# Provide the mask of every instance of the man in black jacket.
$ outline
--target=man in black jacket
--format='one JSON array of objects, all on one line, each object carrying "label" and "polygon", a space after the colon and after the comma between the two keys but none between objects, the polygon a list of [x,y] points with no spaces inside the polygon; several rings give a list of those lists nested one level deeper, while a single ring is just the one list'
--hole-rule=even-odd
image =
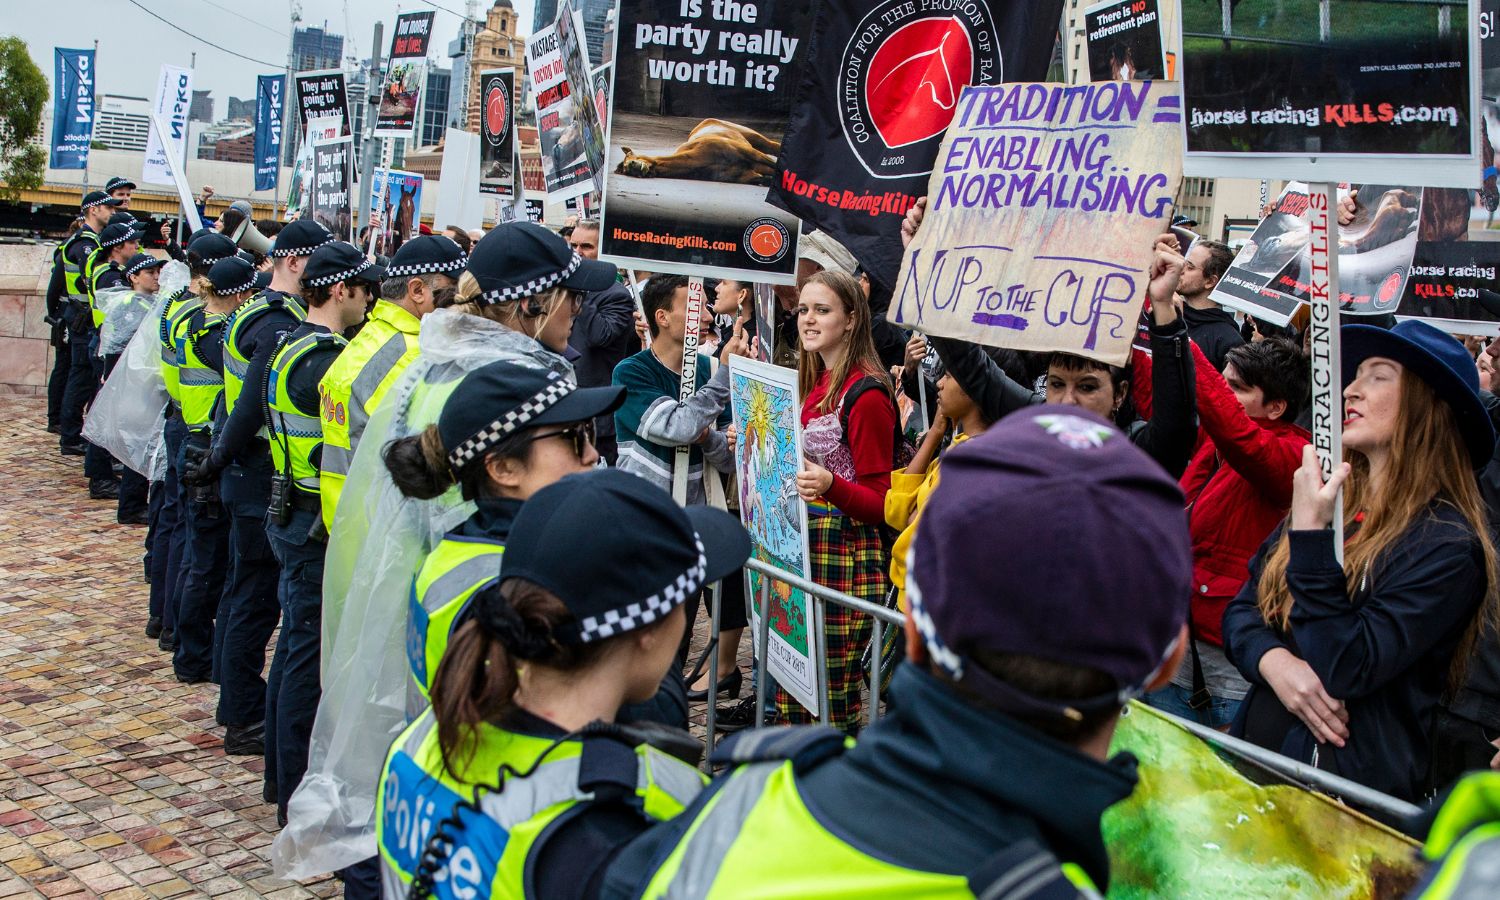
[{"label": "man in black jacket", "polygon": [[1183,314],[1189,337],[1199,346],[1216,370],[1223,371],[1228,351],[1244,343],[1239,326],[1232,315],[1209,298],[1211,294],[1233,260],[1234,252],[1225,244],[1209,240],[1198,240],[1189,248],[1177,290],[1184,303]]},{"label": "man in black jacket", "polygon": [[[634,325],[635,302],[627,286],[617,283],[603,290],[586,293],[569,337],[569,345],[579,356],[572,360],[578,385],[583,388],[609,386],[615,365],[641,349]],[[584,259],[598,259],[599,220],[585,219],[578,222],[568,237],[569,246]],[[595,419],[595,448],[613,466],[617,458],[617,447],[613,415],[604,415]]]}]

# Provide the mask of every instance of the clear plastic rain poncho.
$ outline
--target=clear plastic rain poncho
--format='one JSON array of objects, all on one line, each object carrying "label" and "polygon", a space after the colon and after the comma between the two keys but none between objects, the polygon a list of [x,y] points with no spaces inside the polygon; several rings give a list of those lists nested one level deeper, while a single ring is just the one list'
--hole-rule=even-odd
[{"label": "clear plastic rain poncho", "polygon": [[140,325],[158,322],[170,294],[187,284],[190,276],[187,266],[173,260],[163,270],[158,293],[152,298],[142,297],[125,288],[108,289],[97,292],[95,302],[106,314],[100,333],[101,354],[121,353],[121,357],[92,403],[84,421],[83,436],[150,481],[164,479],[168,459],[162,435],[168,398],[162,376],[158,329]]},{"label": "clear plastic rain poncho", "polygon": [[465,374],[499,359],[556,371],[572,380],[571,365],[533,340],[482,317],[440,309],[423,317],[419,339],[420,354],[372,414],[354,455],[329,540],[323,587],[322,695],[313,727],[307,773],[289,802],[288,823],[273,843],[271,860],[278,877],[303,879],[340,869],[376,855],[374,811],[379,780],[390,745],[409,721],[409,676],[405,646],[409,593],[421,563],[445,534],[473,514],[475,504],[462,500],[457,486],[433,501],[405,498],[390,480],[381,453],[388,442],[414,434],[436,421],[444,403]]}]

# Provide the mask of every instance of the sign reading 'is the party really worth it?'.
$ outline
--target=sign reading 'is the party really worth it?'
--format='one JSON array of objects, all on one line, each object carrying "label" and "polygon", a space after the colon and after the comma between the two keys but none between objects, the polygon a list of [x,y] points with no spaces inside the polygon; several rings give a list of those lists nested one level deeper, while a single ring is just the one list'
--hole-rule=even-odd
[{"label": "sign reading 'is the party really worth it?'", "polygon": [[965,89],[941,149],[927,190],[930,206],[922,227],[903,260],[893,304],[896,321],[934,334],[1020,350],[1072,352],[1118,366],[1126,362],[1144,294],[1154,237],[1166,229],[1181,175],[1181,95],[1175,82],[1106,82],[1076,86],[1046,83],[1017,83]]}]

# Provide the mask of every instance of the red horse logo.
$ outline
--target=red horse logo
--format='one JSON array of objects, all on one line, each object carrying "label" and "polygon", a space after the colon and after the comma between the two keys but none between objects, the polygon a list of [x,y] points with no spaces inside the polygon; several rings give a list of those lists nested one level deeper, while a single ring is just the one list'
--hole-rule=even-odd
[{"label": "red horse logo", "polygon": [[872,123],[887,147],[894,148],[923,141],[943,132],[951,121],[961,90],[970,83],[973,67],[973,50],[969,34],[957,17],[925,19],[911,23],[893,32],[876,51],[869,64],[866,85],[866,101]]}]

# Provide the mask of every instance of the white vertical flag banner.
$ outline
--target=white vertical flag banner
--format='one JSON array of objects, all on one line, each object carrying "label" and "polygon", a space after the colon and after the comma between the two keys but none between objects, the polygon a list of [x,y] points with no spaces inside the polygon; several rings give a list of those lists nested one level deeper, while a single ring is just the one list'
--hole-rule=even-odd
[{"label": "white vertical flag banner", "polygon": [[171,173],[173,166],[168,160],[168,152],[172,162],[179,163],[185,159],[188,119],[192,96],[192,69],[164,64],[160,68],[153,111],[167,126],[167,141],[165,145],[154,128],[150,132],[140,181],[146,183],[172,185],[174,181]]}]

